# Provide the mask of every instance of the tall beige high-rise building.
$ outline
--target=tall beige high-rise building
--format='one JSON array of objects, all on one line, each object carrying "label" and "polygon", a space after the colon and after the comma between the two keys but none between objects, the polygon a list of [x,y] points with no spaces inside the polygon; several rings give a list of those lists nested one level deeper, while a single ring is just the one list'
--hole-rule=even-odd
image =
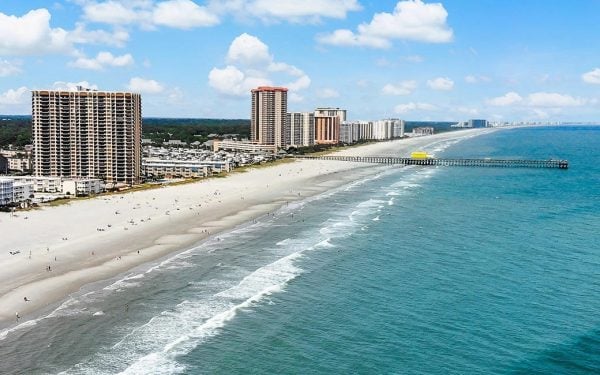
[{"label": "tall beige high-rise building", "polygon": [[34,155],[34,175],[75,178],[99,178],[110,184],[122,183],[135,184],[140,182],[141,168],[141,145],[142,111],[140,93],[93,91],[78,87],[78,91],[32,90],[32,120]]},{"label": "tall beige high-rise building", "polygon": [[283,147],[289,144],[289,128],[286,120],[287,112],[287,88],[262,86],[252,90],[251,136],[251,140],[260,144],[273,145],[279,147]]}]

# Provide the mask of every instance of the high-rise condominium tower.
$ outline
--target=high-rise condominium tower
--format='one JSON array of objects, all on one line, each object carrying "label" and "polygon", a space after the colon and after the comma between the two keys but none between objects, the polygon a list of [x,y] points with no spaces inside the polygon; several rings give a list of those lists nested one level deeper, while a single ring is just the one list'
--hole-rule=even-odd
[{"label": "high-rise condominium tower", "polygon": [[141,136],[142,118],[140,93],[93,91],[78,87],[78,91],[64,91],[36,90],[32,92],[32,119],[34,154],[34,173],[39,176],[51,176],[75,178],[101,178],[107,183],[135,184],[140,182],[141,166]]},{"label": "high-rise condominium tower", "polygon": [[289,144],[293,146],[310,146],[314,145],[314,132],[315,128],[314,121],[314,112],[291,112],[287,114],[287,121],[289,128],[290,135],[289,140]]},{"label": "high-rise condominium tower", "polygon": [[346,110],[335,108],[317,108],[314,113],[315,131],[315,144],[337,144],[340,140],[340,124],[346,120]]},{"label": "high-rise condominium tower", "polygon": [[279,87],[259,87],[252,90],[251,140],[261,144],[274,145],[278,147],[283,147],[289,143],[289,134],[288,125],[286,120],[287,110],[287,88]]}]

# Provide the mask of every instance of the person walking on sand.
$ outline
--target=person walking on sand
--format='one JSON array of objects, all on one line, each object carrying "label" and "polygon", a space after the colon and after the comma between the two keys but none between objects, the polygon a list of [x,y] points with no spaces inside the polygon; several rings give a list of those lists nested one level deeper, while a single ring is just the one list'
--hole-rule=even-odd
[{"label": "person walking on sand", "polygon": [[20,313],[16,312],[16,322],[18,323],[20,318],[19,314]]}]

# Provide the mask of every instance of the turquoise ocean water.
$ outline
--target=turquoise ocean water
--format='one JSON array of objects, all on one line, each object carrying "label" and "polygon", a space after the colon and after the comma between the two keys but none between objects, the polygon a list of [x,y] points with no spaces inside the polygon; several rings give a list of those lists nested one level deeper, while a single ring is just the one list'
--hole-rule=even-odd
[{"label": "turquoise ocean water", "polygon": [[564,158],[570,160],[570,170],[432,167],[380,168],[377,175],[288,206],[271,216],[221,235],[180,254],[137,269],[115,279],[85,288],[49,315],[0,334],[0,374],[64,373],[69,374],[251,374],[382,374],[600,374],[600,145],[600,127],[566,127],[505,130],[455,143],[433,144],[429,149],[439,156],[529,158]]}]

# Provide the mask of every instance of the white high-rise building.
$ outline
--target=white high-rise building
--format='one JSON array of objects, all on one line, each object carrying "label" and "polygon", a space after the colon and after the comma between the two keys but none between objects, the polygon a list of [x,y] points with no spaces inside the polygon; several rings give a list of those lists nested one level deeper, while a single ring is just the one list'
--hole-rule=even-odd
[{"label": "white high-rise building", "polygon": [[341,124],[340,131],[340,141],[344,143],[353,143],[362,140],[386,140],[403,137],[404,135],[404,121],[396,119],[387,119],[372,122],[368,121],[361,121],[345,122]]},{"label": "white high-rise building", "polygon": [[141,139],[142,117],[141,98],[140,94],[125,92],[92,91],[78,87],[78,91],[33,90],[32,95],[32,126],[34,153],[34,175],[41,176],[76,178],[99,178],[108,183],[136,184],[140,182],[141,170]]},{"label": "white high-rise building", "polygon": [[314,145],[315,139],[315,130],[314,113],[310,112],[291,112],[287,114],[288,129],[290,133],[289,140],[289,145],[297,147],[308,146]]}]

